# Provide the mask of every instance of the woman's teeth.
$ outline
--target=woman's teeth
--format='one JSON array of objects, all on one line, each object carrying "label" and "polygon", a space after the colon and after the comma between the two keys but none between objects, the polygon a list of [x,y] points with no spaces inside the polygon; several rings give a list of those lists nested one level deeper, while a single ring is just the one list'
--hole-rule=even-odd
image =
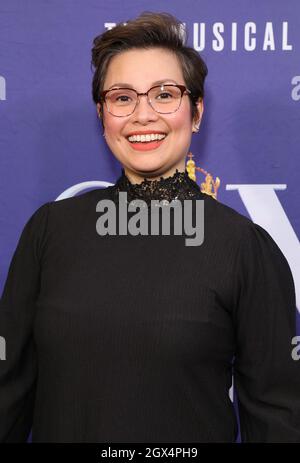
[{"label": "woman's teeth", "polygon": [[166,134],[148,134],[146,135],[135,135],[128,137],[128,140],[131,142],[150,142],[156,140],[161,140],[165,138],[166,136]]}]

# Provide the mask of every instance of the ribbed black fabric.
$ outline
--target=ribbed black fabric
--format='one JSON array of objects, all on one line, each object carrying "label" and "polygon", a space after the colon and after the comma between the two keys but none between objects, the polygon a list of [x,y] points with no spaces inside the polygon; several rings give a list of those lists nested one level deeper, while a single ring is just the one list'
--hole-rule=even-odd
[{"label": "ribbed black fabric", "polygon": [[184,246],[184,236],[100,236],[96,231],[96,222],[99,217],[96,206],[100,199],[115,199],[115,187],[93,190],[75,197],[45,204],[36,210],[25,225],[11,262],[0,304],[0,335],[6,338],[6,360],[0,362],[0,442],[25,442],[32,428],[32,442],[120,442],[124,443],[195,442],[234,442],[237,434],[236,416],[229,396],[232,358],[239,402],[242,438],[243,442],[300,442],[300,365],[291,356],[291,340],[295,334],[295,289],[290,269],[284,256],[269,234],[261,227],[229,207],[204,194],[205,237],[202,246]]}]

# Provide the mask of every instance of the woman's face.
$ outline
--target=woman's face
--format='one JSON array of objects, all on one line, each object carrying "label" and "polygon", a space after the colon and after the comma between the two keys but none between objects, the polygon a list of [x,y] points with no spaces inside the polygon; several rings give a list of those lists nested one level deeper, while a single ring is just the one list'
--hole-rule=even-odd
[{"label": "woman's face", "polygon": [[[123,166],[126,174],[131,182],[138,183],[145,177],[153,180],[162,176],[166,177],[175,173],[176,167],[180,172],[185,170],[186,156],[189,150],[192,134],[195,124],[199,125],[203,111],[203,102],[199,101],[198,105],[199,115],[196,120],[191,121],[191,103],[188,95],[184,94],[179,108],[176,112],[169,114],[159,114],[149,105],[145,96],[140,97],[140,101],[135,110],[131,115],[123,117],[116,117],[109,113],[104,105],[103,121],[106,141],[111,151]],[[104,84],[104,91],[118,83],[124,83],[131,84],[133,88],[139,92],[145,92],[153,86],[155,81],[162,80],[166,83],[174,83],[186,85],[183,76],[180,64],[176,56],[165,49],[152,48],[147,50],[136,49],[123,52],[111,59],[107,72]],[[156,148],[145,151],[137,150],[127,138],[129,134],[134,133],[141,134],[146,131],[153,131],[165,132],[166,138]],[[97,111],[100,112],[100,105],[97,103]]]}]

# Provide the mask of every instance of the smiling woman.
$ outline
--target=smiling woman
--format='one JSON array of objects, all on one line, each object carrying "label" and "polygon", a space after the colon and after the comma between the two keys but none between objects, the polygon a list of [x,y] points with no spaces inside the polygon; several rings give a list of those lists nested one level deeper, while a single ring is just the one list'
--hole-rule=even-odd
[{"label": "smiling woman", "polygon": [[[295,289],[289,265],[273,239],[262,227],[201,191],[199,185],[189,177],[185,164],[193,132],[197,132],[203,115],[204,82],[208,69],[198,53],[185,45],[181,22],[169,14],[147,12],[95,37],[91,56],[94,65],[93,96],[108,147],[122,166],[122,173],[114,185],[43,205],[34,213],[25,226],[12,260],[0,305],[0,335],[6,340],[6,359],[0,362],[0,442],[22,442],[32,427],[32,442],[164,443],[205,442],[236,442],[238,423],[229,393],[233,373],[239,408],[242,442],[300,442],[300,370],[291,353],[295,336]],[[198,219],[199,239],[196,244],[186,245],[185,232],[171,234],[143,233],[158,207],[147,208],[152,199],[164,204],[176,200],[183,203],[175,214],[191,230]],[[103,233],[103,221],[96,215],[112,206],[112,233]],[[123,196],[130,200],[143,200],[146,209],[131,217]],[[197,209],[195,222],[191,211]],[[169,219],[169,207],[163,216]]]},{"label": "smiling woman", "polygon": [[[111,150],[124,167],[126,175],[133,181],[137,183],[141,182],[143,178],[156,179],[163,175],[169,176],[177,170],[184,171],[186,157],[191,141],[192,132],[196,131],[201,119],[203,111],[202,99],[196,104],[197,112],[195,118],[191,119],[191,110],[192,104],[189,96],[191,92],[186,86],[179,61],[174,52],[157,47],[150,49],[126,50],[111,59],[104,81],[104,89],[109,89],[100,93],[100,100],[97,104],[98,113],[102,115],[106,141]],[[134,89],[117,87],[116,80],[129,81]],[[149,141],[158,133],[165,135],[161,140]],[[157,77],[169,76],[159,80],[165,82],[156,86]],[[127,138],[133,135],[138,136],[134,141]],[[144,138],[146,134],[150,139]]]},{"label": "smiling woman", "polygon": [[[112,152],[124,167],[125,173],[130,180],[139,183],[145,178],[153,180],[163,176],[171,176],[176,170],[185,171],[185,161],[191,141],[192,132],[198,132],[203,112],[204,83],[207,73],[207,68],[201,57],[194,49],[184,45],[182,34],[182,25],[167,14],[154,15],[145,13],[134,21],[128,21],[126,25],[119,25],[95,38],[92,53],[92,61],[95,71],[93,81],[93,98],[102,121],[106,141]],[[155,140],[157,132],[165,136]],[[129,135],[138,137],[129,140]]]}]

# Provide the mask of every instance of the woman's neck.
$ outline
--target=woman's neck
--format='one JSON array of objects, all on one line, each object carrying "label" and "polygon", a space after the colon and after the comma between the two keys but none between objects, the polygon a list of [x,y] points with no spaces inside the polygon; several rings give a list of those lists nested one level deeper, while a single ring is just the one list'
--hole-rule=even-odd
[{"label": "woman's neck", "polygon": [[139,183],[131,183],[131,182],[125,173],[125,169],[123,167],[122,173],[113,188],[113,190],[117,198],[119,192],[123,191],[127,192],[127,203],[135,199],[143,199],[147,204],[151,204],[151,200],[166,200],[170,201],[177,199],[181,200],[195,198],[203,198],[203,195],[198,184],[190,178],[186,170],[181,172],[177,169],[172,175],[163,177],[162,176],[153,180],[145,178]]},{"label": "woman's neck", "polygon": [[162,170],[159,172],[140,172],[138,173],[131,170],[126,167],[123,167],[124,172],[131,184],[140,184],[145,180],[152,181],[170,177],[174,175],[176,171],[178,171],[184,173],[186,169],[185,170],[185,165],[184,163],[180,163],[166,170]]}]

